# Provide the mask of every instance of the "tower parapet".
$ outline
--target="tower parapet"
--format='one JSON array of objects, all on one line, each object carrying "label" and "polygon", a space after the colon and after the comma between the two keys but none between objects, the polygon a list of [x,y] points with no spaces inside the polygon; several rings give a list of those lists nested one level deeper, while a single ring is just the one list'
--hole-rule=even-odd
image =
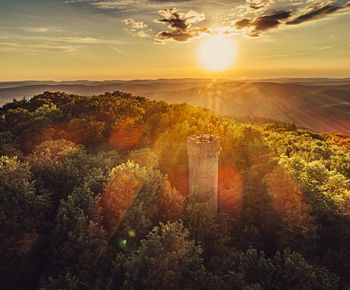
[{"label": "tower parapet", "polygon": [[209,204],[215,213],[217,210],[218,176],[218,164],[220,149],[220,138],[215,135],[204,134],[200,135],[192,135],[187,138],[187,149],[189,160],[189,193],[197,192],[200,194],[208,194],[210,197]]}]

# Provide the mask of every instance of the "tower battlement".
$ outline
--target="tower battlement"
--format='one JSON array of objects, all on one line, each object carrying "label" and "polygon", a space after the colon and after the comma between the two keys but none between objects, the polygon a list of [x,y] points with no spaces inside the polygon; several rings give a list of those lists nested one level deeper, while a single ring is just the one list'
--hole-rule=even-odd
[{"label": "tower battlement", "polygon": [[202,156],[204,155],[207,156],[215,155],[219,154],[220,150],[220,138],[215,135],[203,134],[201,135],[192,135],[187,138],[187,145],[188,155],[196,155],[198,154]]},{"label": "tower battlement", "polygon": [[209,194],[210,198],[210,205],[215,213],[217,209],[218,175],[218,164],[220,149],[220,138],[215,135],[204,134],[200,135],[192,135],[187,138],[187,149],[189,160],[189,194],[196,192],[200,194]]}]

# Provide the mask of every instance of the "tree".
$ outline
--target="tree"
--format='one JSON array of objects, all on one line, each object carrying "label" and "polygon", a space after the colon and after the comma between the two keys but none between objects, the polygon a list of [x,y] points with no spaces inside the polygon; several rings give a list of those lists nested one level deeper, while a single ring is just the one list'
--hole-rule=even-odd
[{"label": "tree", "polygon": [[17,147],[16,149],[16,144],[17,142],[15,137],[10,131],[4,130],[5,131],[0,131],[0,156],[6,155],[7,156],[13,157],[15,156],[22,157],[22,153]]},{"label": "tree", "polygon": [[239,288],[246,289],[269,289],[273,290],[290,289],[338,289],[339,278],[334,274],[319,266],[310,264],[299,254],[288,249],[278,252],[271,258],[266,257],[264,252],[258,252],[255,248],[250,248],[244,252],[232,251],[224,260],[226,267],[226,274],[224,274],[223,289],[226,289],[232,286],[225,284],[231,280],[238,286],[240,284]]},{"label": "tree", "polygon": [[126,262],[126,274],[125,289],[194,289],[195,281],[205,273],[201,258],[202,250],[200,246],[196,245],[194,241],[189,240],[189,234],[188,230],[184,228],[181,222],[161,224],[153,229],[141,243],[140,247]]},{"label": "tree", "polygon": [[[115,236],[120,240],[133,240],[134,244],[148,233],[152,227],[160,221],[174,220],[179,217],[183,206],[183,198],[178,192],[171,187],[168,181],[158,170],[152,169],[147,169],[132,162],[127,162],[116,167],[111,170],[108,181],[101,195],[100,205],[103,218],[102,222],[110,236]],[[132,237],[130,237],[130,232],[133,232]]]},{"label": "tree", "polygon": [[73,289],[100,289],[104,282],[103,280],[105,268],[111,261],[112,257],[109,258],[106,256],[108,248],[107,234],[100,224],[93,219],[99,220],[94,212],[95,208],[95,199],[96,195],[93,191],[94,183],[98,180],[92,181],[91,178],[84,181],[82,186],[76,187],[70,195],[65,200],[61,200],[55,221],[55,226],[52,233],[50,247],[50,267],[49,276],[42,279],[42,288],[54,289],[55,285],[66,285],[63,287],[73,287]]},{"label": "tree", "polygon": [[95,144],[99,144],[104,140],[105,123],[94,119],[90,120],[85,118],[73,118],[68,125],[67,131],[68,139],[78,144],[91,145]]},{"label": "tree", "polygon": [[280,217],[282,222],[280,230],[280,243],[282,247],[288,246],[300,251],[307,252],[315,249],[317,240],[317,230],[315,225],[314,218],[311,214],[311,209],[307,202],[306,198],[290,175],[288,175],[287,171],[280,167],[276,167],[274,171],[266,176],[264,180],[266,184],[268,194],[271,198],[272,205]]},{"label": "tree", "polygon": [[50,207],[49,196],[46,191],[37,186],[32,174],[28,163],[22,163],[16,157],[10,158],[3,155],[0,159],[0,235],[1,239],[0,254],[2,258],[0,262],[0,279],[4,288],[9,289],[15,289],[22,284],[28,283],[30,287],[34,287],[38,273],[41,269],[40,268],[45,261],[44,258],[39,264],[33,256],[41,257],[42,253],[39,248],[42,242],[42,235],[47,228],[45,215]]},{"label": "tree", "polygon": [[108,143],[112,148],[121,151],[127,151],[139,148],[142,143],[143,139],[147,133],[144,125],[132,118],[126,118],[126,119],[119,121],[114,127],[109,138]]},{"label": "tree", "polygon": [[34,171],[38,172],[39,171],[45,171],[57,161],[58,161],[69,155],[79,151],[83,147],[81,147],[70,141],[62,139],[60,140],[52,140],[46,141],[38,145],[34,148],[32,153],[27,157],[27,160],[31,165]]},{"label": "tree", "polygon": [[32,169],[50,191],[54,193],[54,200],[56,205],[58,206],[59,200],[66,197],[71,193],[75,186],[81,184],[83,180],[89,173],[92,168],[92,161],[83,146],[75,144],[69,141],[61,139],[63,140],[58,140],[46,141],[35,147],[31,155],[29,155],[27,159],[32,166]]},{"label": "tree", "polygon": [[128,160],[132,161],[140,165],[141,166],[151,168],[158,168],[159,164],[158,156],[150,149],[148,148],[144,148],[139,150],[131,151],[128,155]]}]

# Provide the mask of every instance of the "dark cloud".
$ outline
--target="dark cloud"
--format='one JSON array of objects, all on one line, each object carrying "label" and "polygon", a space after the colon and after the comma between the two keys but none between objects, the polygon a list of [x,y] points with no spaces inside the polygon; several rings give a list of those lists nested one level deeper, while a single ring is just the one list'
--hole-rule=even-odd
[{"label": "dark cloud", "polygon": [[258,36],[261,33],[267,30],[278,27],[281,23],[282,24],[281,20],[283,20],[287,19],[291,16],[291,12],[289,11],[279,11],[272,14],[268,15],[261,16],[255,19],[252,25],[253,25],[254,29],[251,31],[250,35],[254,36]]},{"label": "dark cloud", "polygon": [[259,16],[252,20],[245,18],[240,20],[235,23],[235,28],[239,30],[246,28],[249,28],[249,33],[247,33],[251,36],[258,36],[263,32],[270,29],[275,28],[282,24],[282,20],[288,19],[291,15],[291,11],[278,11],[267,15]]},{"label": "dark cloud", "polygon": [[175,9],[164,9],[159,11],[161,18],[154,22],[165,24],[170,30],[160,32],[156,35],[155,40],[158,43],[163,43],[164,41],[171,40],[175,41],[184,42],[202,35],[210,31],[205,27],[198,27],[193,25],[202,22],[205,18],[205,14],[201,13],[191,10],[186,13],[179,12]]},{"label": "dark cloud", "polygon": [[250,26],[251,24],[251,20],[246,18],[245,18],[243,19],[242,19],[238,21],[235,23],[235,27],[238,29],[242,29]]},{"label": "dark cloud", "polygon": [[[304,22],[313,21],[323,18],[342,10],[348,9],[350,6],[350,1],[338,0],[340,1],[331,1],[326,0],[322,1],[317,1],[317,4],[309,5],[304,2],[281,9],[276,12],[266,12],[266,9],[253,14],[249,17],[245,17],[235,22],[234,23],[234,27],[238,30],[244,30],[250,36],[259,36],[265,31],[277,28],[282,25],[296,25],[304,23]],[[272,1],[254,0],[247,0],[245,6],[247,11],[257,10],[264,6],[261,5],[270,5]]]},{"label": "dark cloud", "polygon": [[192,32],[190,33],[182,31],[180,32],[178,31],[174,32],[166,31],[162,31],[158,33],[155,40],[156,42],[161,43],[166,40],[172,40],[180,42],[184,42],[189,40],[200,35],[203,32],[201,31],[197,31],[199,32],[195,34]]},{"label": "dark cloud", "polygon": [[338,11],[344,9],[350,5],[350,1],[341,6],[338,6],[333,4],[329,4],[324,6],[320,8],[319,7],[315,8],[312,10],[293,19],[292,20],[287,22],[286,24],[293,25],[299,24],[305,22],[313,20],[316,20],[325,17]]}]

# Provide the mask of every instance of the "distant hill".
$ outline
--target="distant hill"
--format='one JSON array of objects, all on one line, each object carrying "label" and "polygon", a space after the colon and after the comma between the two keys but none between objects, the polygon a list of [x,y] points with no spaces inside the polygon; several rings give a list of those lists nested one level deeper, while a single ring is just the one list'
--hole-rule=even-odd
[{"label": "distant hill", "polygon": [[350,135],[350,78],[340,79],[281,79],[246,81],[239,81],[195,79],[169,79],[120,81],[69,81],[65,82],[41,81],[0,82],[0,102],[4,103],[16,98],[29,97],[47,91],[63,91],[68,93],[84,95],[94,95],[117,90],[123,91],[157,100],[162,100],[172,103],[180,103],[184,102],[194,105],[209,108],[222,115],[233,117],[253,116],[295,123],[299,126],[311,128],[320,131],[341,131],[346,134]]}]

